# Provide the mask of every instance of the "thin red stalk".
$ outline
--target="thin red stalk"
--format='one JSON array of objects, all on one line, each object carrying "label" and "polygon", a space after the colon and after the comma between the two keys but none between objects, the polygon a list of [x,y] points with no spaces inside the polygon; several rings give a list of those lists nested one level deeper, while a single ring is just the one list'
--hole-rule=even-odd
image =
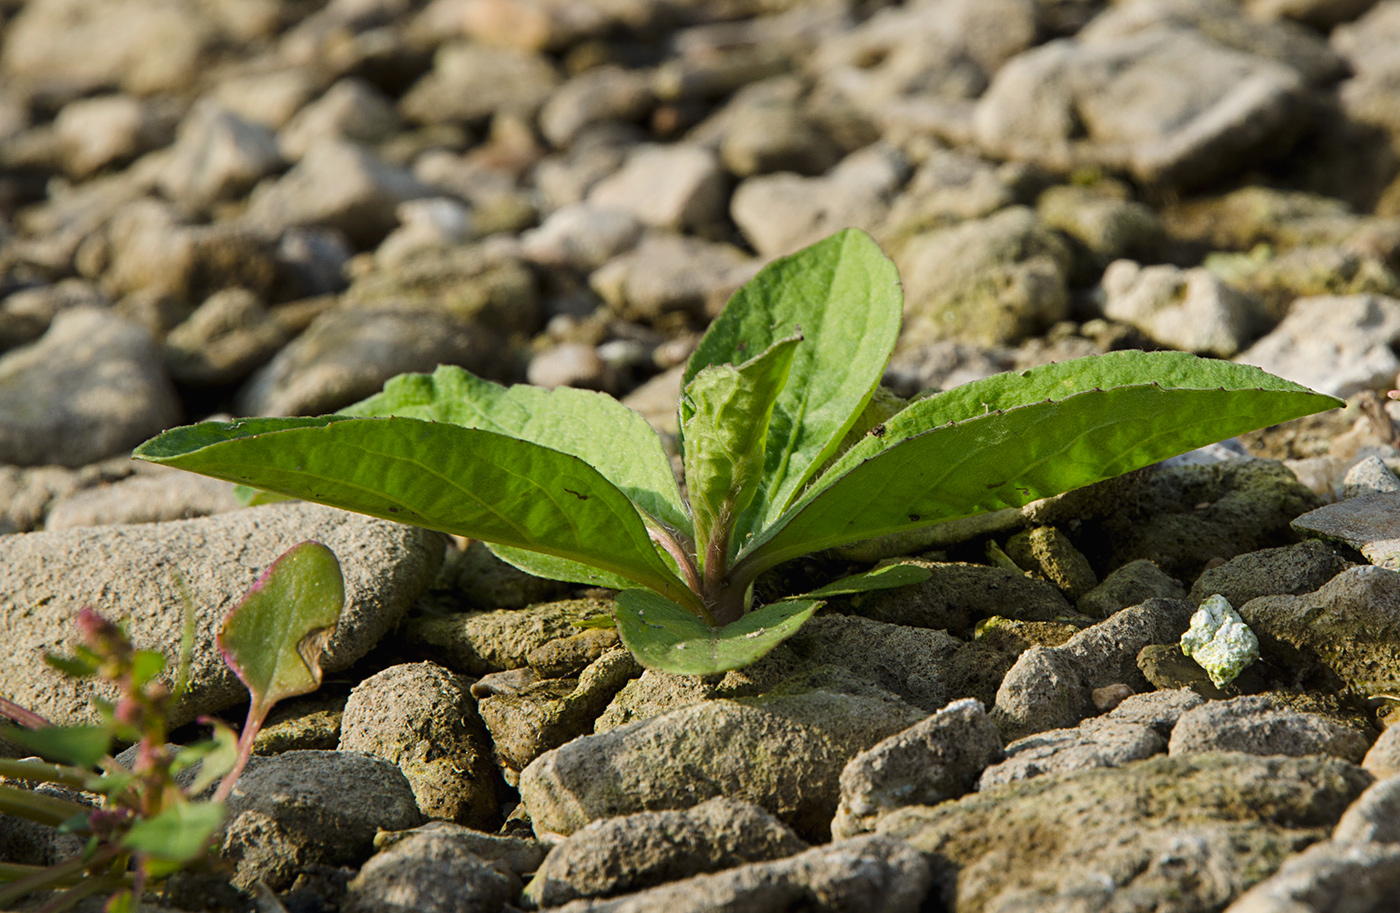
[{"label": "thin red stalk", "polygon": [[214,802],[226,801],[252,754],[254,741],[271,707],[263,707],[258,700],[254,699],[250,706],[247,718],[240,734],[238,745],[238,756],[232,768],[224,775],[212,798]]},{"label": "thin red stalk", "polygon": [[44,717],[17,704],[3,697],[0,697],[0,714],[19,725],[32,729],[44,728],[54,725]]}]

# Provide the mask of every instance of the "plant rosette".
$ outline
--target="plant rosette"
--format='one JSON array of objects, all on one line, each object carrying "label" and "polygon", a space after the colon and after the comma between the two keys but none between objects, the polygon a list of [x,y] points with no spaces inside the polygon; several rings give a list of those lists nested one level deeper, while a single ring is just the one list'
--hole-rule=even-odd
[{"label": "plant rosette", "polygon": [[733,296],[705,334],[687,366],[679,411],[686,500],[657,434],[639,415],[605,394],[565,388],[503,387],[452,367],[392,379],[381,393],[331,416],[210,422],[169,430],[137,448],[136,457],[323,504],[483,540],[503,559],[538,576],[619,589],[614,616],[623,640],[645,666],[685,674],[712,674],[752,663],[796,631],[830,595],[915,583],[924,573],[908,565],[859,575],[825,589],[760,606],[753,605],[753,581],[768,569],[805,554],[1030,502],[1103,480],[1240,433],[1335,407],[1341,402],[1257,369],[1175,352],[1118,352],[998,375],[916,400],[895,412],[875,393],[899,333],[903,303],[897,270],[868,234],[850,228],[765,268]]}]

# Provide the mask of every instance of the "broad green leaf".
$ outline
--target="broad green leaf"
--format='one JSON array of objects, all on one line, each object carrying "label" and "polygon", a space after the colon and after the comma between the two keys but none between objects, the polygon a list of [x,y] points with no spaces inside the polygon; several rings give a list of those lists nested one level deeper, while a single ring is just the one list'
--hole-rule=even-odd
[{"label": "broad green leaf", "polygon": [[788,382],[776,403],[769,427],[765,459],[765,484],[737,534],[737,541],[776,520],[835,450],[878,385],[899,332],[903,301],[897,270],[873,240],[862,231],[850,228],[788,257],[772,262],[734,295],[702,339],[683,377],[687,385],[705,366],[742,362],[785,338],[799,333],[805,340],[795,355]]},{"label": "broad green leaf", "polygon": [[225,807],[222,802],[177,802],[153,817],[137,821],[122,838],[121,845],[127,849],[145,854],[157,860],[179,863],[189,862],[201,856],[208,849],[210,840],[224,819]]},{"label": "broad green leaf", "polygon": [[531,551],[488,543],[488,547],[493,554],[515,567],[530,574],[547,579],[615,589],[627,589],[635,586],[636,582],[620,575],[607,572],[590,565]]},{"label": "broad green leaf", "polygon": [[656,432],[641,415],[604,393],[562,387],[553,390],[527,385],[503,386],[475,376],[456,366],[441,366],[432,374],[404,374],[390,380],[382,392],[343,410],[338,414],[360,416],[401,416],[455,424],[529,441],[582,459],[632,499],[643,510],[672,529],[689,533],[689,522],[674,473]]},{"label": "broad green leaf", "polygon": [[92,767],[108,755],[114,736],[113,726],[107,724],[95,725],[56,726],[30,730],[3,726],[4,738],[31,750],[47,760],[83,767]]},{"label": "broad green leaf", "polygon": [[645,667],[685,675],[704,675],[722,672],[752,664],[796,632],[823,603],[814,599],[777,602],[752,611],[739,620],[720,628],[711,627],[684,608],[652,592],[643,590],[626,590],[618,594],[615,613],[619,633],[625,645]]},{"label": "broad green leaf", "polygon": [[796,503],[787,517],[747,550],[753,572],[815,550],[1026,503],[1128,472],[1173,455],[1244,432],[1332,408],[1341,402],[1253,368],[1176,353],[1125,352],[1051,365],[972,384],[914,403],[884,424],[883,434],[871,435],[851,449]]},{"label": "broad green leaf", "polygon": [[321,683],[320,656],[337,624],[346,598],[341,570],[335,554],[321,543],[301,542],[276,559],[227,615],[215,639],[225,661],[249,690],[254,710],[264,712],[281,699],[314,691]]},{"label": "broad green leaf", "polygon": [[[686,386],[681,405],[681,427],[687,440],[684,454],[685,474],[690,493],[698,561],[703,566],[714,558],[727,562],[732,552],[729,536],[737,519],[753,500],[763,480],[765,442],[774,405],[787,380],[790,366],[801,339],[800,335],[781,340],[740,366],[714,365],[702,369]],[[711,555],[706,548],[712,543],[724,553]]]},{"label": "broad green leaf", "polygon": [[234,481],[243,481],[365,514],[588,563],[657,590],[685,590],[654,549],[635,506],[622,492],[577,457],[496,433],[410,418],[359,418],[332,416],[306,419],[255,419],[232,423],[211,422],[170,430],[136,448],[135,457]]},{"label": "broad green leaf", "polygon": [[912,564],[893,564],[866,572],[851,575],[794,598],[809,599],[813,598],[820,599],[890,589],[924,582],[931,577],[931,570]]}]

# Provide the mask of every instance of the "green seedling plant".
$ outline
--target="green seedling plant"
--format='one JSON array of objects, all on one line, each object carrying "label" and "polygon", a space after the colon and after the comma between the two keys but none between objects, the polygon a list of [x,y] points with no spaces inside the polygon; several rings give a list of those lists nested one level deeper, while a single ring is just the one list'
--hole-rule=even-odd
[{"label": "green seedling plant", "polygon": [[[0,760],[0,776],[35,783],[50,783],[94,794],[100,801],[94,806],[10,784],[0,784],[0,811],[89,838],[80,856],[46,867],[0,862],[0,910],[40,891],[57,891],[39,910],[64,911],[88,896],[107,894],[106,910],[121,913],[138,909],[144,889],[204,859],[226,812],[225,802],[253,751],[254,740],[273,705],[283,698],[310,692],[320,685],[320,653],[337,623],[344,600],[343,580],[335,555],[321,543],[304,542],[279,557],[227,615],[216,637],[221,656],[250,692],[250,708],[240,736],[221,720],[203,719],[213,727],[213,737],[175,752],[167,742],[167,718],[186,686],[195,625],[188,601],[178,669],[173,689],[158,679],[167,662],[161,651],[136,649],[120,626],[87,607],[75,619],[83,643],[72,657],[47,656],[49,663],[69,676],[99,678],[116,686],[117,701],[96,700],[101,723],[61,727],[1,697],[0,712],[24,728],[6,727],[4,737],[39,754],[44,759]],[[135,744],[135,759],[128,769],[110,754],[117,741]],[[197,763],[199,768],[184,784],[175,777]],[[211,798],[196,799],[218,781]]]},{"label": "green seedling plant", "polygon": [[909,565],[880,569],[795,598],[754,606],[753,582],[768,569],[808,553],[1030,502],[1121,474],[1235,434],[1335,407],[1340,402],[1256,369],[1179,353],[1119,352],[990,377],[896,407],[878,386],[899,333],[903,303],[897,270],[867,234],[848,229],[763,269],[733,296],[699,343],[684,372],[678,431],[688,498],[683,497],[659,437],[639,415],[602,393],[493,384],[454,367],[394,378],[381,393],[331,416],[210,422],[170,430],[139,446],[134,456],[270,491],[486,541],[504,560],[541,577],[618,588],[614,614],[622,639],[645,666],[686,674],[709,674],[751,663],[796,631],[827,596],[916,582],[923,572]]}]

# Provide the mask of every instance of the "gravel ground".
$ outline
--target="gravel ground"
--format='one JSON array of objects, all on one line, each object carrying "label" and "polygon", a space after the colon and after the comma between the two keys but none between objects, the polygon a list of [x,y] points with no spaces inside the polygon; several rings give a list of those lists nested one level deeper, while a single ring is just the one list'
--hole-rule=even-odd
[{"label": "gravel ground", "polygon": [[[182,598],[167,569],[180,569],[199,605],[194,687],[174,723],[242,711],[209,636],[226,610],[279,552],[312,535],[332,545],[346,569],[349,614],[330,650],[323,690],[281,706],[230,803],[219,873],[178,877],[155,903],[182,910],[509,911],[1155,911],[1159,913],[1390,913],[1400,902],[1400,639],[1400,411],[1385,399],[1400,368],[1400,0],[56,0],[0,0],[0,623],[7,647],[0,692],[60,722],[91,721],[93,691],[44,667],[42,652],[72,646],[71,614],[86,603],[126,620],[138,644],[173,649]],[[930,568],[928,583],[834,602],[781,648],[748,669],[700,680],[642,670],[609,631],[576,624],[608,611],[610,594],[525,577],[474,544],[304,504],[241,508],[226,485],[128,460],[129,449],[163,429],[216,415],[320,415],[371,395],[393,376],[453,363],[494,380],[611,392],[673,436],[681,367],[728,295],[767,263],[850,225],[871,232],[901,270],[906,321],[884,383],[901,396],[1052,361],[1124,348],[1177,349],[1255,365],[1349,401],[1345,409],[1258,432],[1127,477],[976,523],[824,554],[782,568],[765,587],[801,587],[899,555]],[[1213,680],[1180,646],[1198,607],[1219,594],[1257,638],[1259,657],[1228,684]],[[47,865],[74,851],[72,839],[0,815],[0,861]]]}]

